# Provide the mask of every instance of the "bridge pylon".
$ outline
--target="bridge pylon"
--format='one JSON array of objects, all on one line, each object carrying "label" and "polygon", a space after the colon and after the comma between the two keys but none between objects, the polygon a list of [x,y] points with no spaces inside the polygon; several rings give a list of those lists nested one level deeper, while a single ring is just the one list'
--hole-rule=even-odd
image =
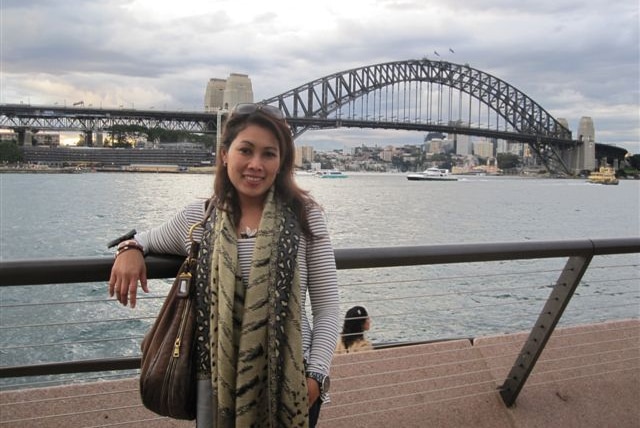
[{"label": "bridge pylon", "polygon": [[91,147],[94,145],[93,142],[93,131],[91,130],[85,130],[84,132],[83,130],[84,138],[84,142],[86,147]]}]

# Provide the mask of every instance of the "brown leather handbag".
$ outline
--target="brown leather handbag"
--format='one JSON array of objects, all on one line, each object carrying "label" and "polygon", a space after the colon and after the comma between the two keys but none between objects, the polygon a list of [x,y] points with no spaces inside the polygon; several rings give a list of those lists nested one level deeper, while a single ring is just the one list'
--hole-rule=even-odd
[{"label": "brown leather handbag", "polygon": [[195,330],[196,324],[194,283],[195,279],[197,257],[200,244],[194,241],[192,235],[196,227],[203,225],[211,210],[208,209],[203,221],[192,226],[189,232],[191,243],[189,254],[181,266],[167,297],[153,325],[143,340],[141,346],[142,353],[140,379],[140,391],[142,402],[146,408],[160,415],[178,419],[195,420],[197,399],[196,394]]}]

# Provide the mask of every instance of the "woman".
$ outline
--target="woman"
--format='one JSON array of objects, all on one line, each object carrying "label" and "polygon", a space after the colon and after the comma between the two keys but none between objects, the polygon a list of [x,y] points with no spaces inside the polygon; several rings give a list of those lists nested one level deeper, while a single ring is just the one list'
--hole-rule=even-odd
[{"label": "woman", "polygon": [[[234,109],[225,126],[216,163],[213,203],[216,207],[203,230],[198,228],[194,234],[201,244],[196,285],[197,314],[198,404],[197,427],[287,426],[315,426],[322,400],[327,398],[329,368],[338,336],[339,322],[337,280],[334,255],[321,209],[308,193],[295,184],[293,172],[295,150],[292,135],[281,111],[271,105],[241,104]],[[134,242],[126,241],[118,246],[127,250],[117,253],[109,284],[109,293],[125,305],[135,306],[138,280],[144,292],[148,292],[143,254],[148,252],[186,255],[189,246],[188,227],[203,220],[206,201],[198,201],[186,207],[165,224],[136,236]],[[313,329],[306,316],[305,302],[308,292],[313,316]]]},{"label": "woman", "polygon": [[361,306],[354,306],[347,311],[345,318],[340,340],[336,349],[336,353],[342,354],[363,351],[374,350],[370,341],[364,337],[364,332],[369,330],[371,325],[371,320],[365,308]]}]

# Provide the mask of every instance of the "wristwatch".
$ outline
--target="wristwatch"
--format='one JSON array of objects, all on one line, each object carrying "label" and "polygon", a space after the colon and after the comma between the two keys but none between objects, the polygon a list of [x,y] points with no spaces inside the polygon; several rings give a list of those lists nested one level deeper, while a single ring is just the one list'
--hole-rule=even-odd
[{"label": "wristwatch", "polygon": [[311,371],[306,373],[307,377],[315,380],[319,385],[321,394],[327,393],[329,391],[330,387],[330,377],[327,375],[322,374],[317,372],[311,372]]}]

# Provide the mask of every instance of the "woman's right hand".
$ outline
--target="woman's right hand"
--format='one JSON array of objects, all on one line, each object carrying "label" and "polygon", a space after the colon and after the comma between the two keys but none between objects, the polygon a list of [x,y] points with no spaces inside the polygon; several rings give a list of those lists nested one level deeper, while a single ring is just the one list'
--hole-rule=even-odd
[{"label": "woman's right hand", "polygon": [[138,281],[139,281],[143,291],[148,294],[146,266],[143,253],[135,249],[131,249],[123,252],[116,258],[112,267],[109,283],[109,296],[112,297],[115,295],[118,301],[125,306],[130,303],[131,308],[135,308],[136,302]]}]

